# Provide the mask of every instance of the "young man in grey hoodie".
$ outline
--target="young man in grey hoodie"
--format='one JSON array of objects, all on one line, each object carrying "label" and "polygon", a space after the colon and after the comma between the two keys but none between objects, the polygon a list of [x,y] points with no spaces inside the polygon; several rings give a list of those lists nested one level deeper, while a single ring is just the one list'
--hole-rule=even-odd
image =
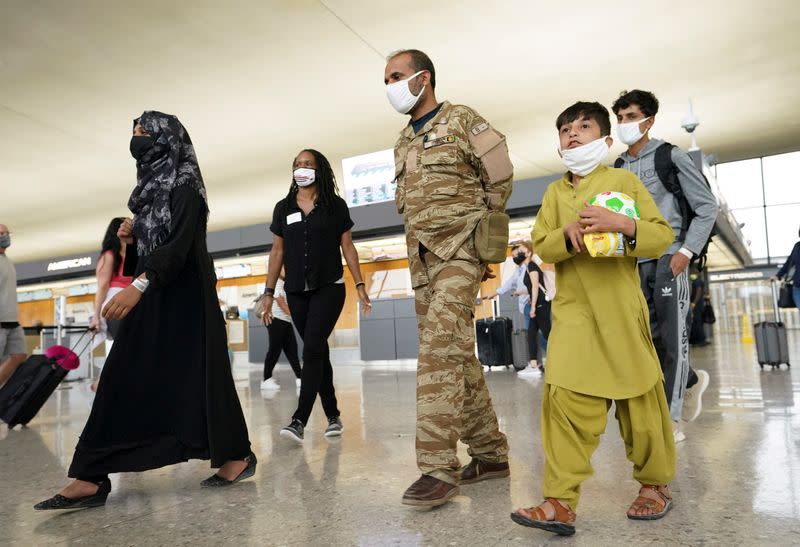
[{"label": "young man in grey hoodie", "polygon": [[[641,179],[653,197],[661,213],[674,229],[677,239],[659,260],[645,259],[639,262],[641,285],[650,310],[651,330],[665,379],[665,389],[673,422],[676,443],[684,440],[685,436],[679,426],[681,418],[687,421],[696,419],[702,408],[702,395],[708,385],[709,377],[705,371],[695,371],[690,368],[688,357],[689,350],[688,335],[690,300],[688,269],[691,259],[699,254],[707,242],[715,223],[719,204],[688,153],[661,140],[649,138],[649,131],[654,124],[659,104],[657,98],[649,91],[623,91],[612,107],[618,122],[617,133],[621,141],[630,147],[615,164],[633,172]],[[682,208],[675,194],[670,191],[658,175],[656,167],[657,150],[663,146],[667,148],[659,154],[672,166],[689,210]]]}]

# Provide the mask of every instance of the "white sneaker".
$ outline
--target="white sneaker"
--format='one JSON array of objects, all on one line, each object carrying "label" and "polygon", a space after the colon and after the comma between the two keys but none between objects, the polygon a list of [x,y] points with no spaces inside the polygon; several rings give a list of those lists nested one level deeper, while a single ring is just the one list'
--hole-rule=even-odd
[{"label": "white sneaker", "polygon": [[540,370],[529,365],[527,367],[517,372],[517,375],[521,377],[532,377],[540,374]]},{"label": "white sneaker", "polygon": [[296,387],[299,388],[301,387],[301,380],[300,378],[296,378]]},{"label": "white sneaker", "polygon": [[261,384],[261,390],[269,391],[274,390],[279,390],[280,388],[279,384],[272,378],[268,378],[270,379],[264,380]]},{"label": "white sneaker", "polygon": [[686,436],[681,429],[680,422],[675,422],[674,420],[673,425],[673,429],[674,443],[677,444],[686,440]]},{"label": "white sneaker", "polygon": [[708,387],[710,379],[709,374],[703,370],[695,370],[698,377],[698,382],[686,391],[682,411],[683,420],[689,422],[696,420],[702,411],[702,398],[704,393]]}]

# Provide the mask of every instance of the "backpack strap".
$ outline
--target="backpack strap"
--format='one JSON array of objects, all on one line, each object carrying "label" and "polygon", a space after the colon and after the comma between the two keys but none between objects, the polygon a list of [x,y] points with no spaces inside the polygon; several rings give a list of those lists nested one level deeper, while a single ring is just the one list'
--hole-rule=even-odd
[{"label": "backpack strap", "polygon": [[674,195],[678,203],[682,220],[680,233],[677,239],[682,242],[685,241],[690,221],[690,208],[688,202],[685,197],[678,178],[678,168],[672,160],[671,156],[674,145],[665,142],[656,149],[654,160],[656,174],[663,185],[667,190]]}]

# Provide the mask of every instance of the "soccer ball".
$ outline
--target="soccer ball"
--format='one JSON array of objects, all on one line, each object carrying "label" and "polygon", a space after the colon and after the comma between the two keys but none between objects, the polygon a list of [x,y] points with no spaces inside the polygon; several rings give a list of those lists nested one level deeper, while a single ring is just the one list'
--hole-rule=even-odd
[{"label": "soccer ball", "polygon": [[[607,232],[584,234],[584,240],[591,257],[625,257],[625,247],[623,234]],[[589,201],[589,205],[604,207],[614,212],[623,214],[634,219],[639,219],[640,215],[638,207],[634,200],[629,196],[620,192],[609,191],[597,195]]]}]

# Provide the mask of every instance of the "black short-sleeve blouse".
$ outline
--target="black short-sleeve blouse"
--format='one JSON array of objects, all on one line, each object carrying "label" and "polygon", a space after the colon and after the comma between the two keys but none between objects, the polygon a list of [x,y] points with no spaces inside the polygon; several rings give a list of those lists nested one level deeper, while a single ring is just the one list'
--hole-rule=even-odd
[{"label": "black short-sleeve blouse", "polygon": [[297,205],[296,194],[292,194],[275,205],[270,231],[284,240],[285,292],[301,292],[305,290],[312,290],[339,280],[343,275],[341,248],[341,236],[354,226],[346,202],[338,196],[330,208],[318,203],[307,216]]}]

